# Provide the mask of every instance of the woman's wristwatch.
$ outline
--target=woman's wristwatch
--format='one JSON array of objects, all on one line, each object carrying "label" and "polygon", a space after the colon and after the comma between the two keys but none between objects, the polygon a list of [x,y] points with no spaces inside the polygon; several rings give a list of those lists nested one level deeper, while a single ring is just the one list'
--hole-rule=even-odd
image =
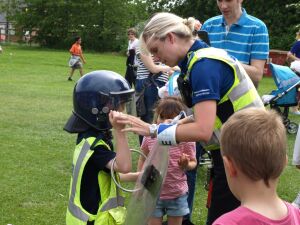
[{"label": "woman's wristwatch", "polygon": [[150,134],[151,138],[156,138],[157,136],[157,131],[158,125],[156,124],[152,124],[150,125],[149,126]]}]

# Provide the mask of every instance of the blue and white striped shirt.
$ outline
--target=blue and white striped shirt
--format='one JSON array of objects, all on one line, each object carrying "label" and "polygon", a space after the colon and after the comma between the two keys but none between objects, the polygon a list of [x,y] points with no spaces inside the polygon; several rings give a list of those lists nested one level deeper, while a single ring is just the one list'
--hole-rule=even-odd
[{"label": "blue and white striped shirt", "polygon": [[266,25],[260,20],[252,16],[247,14],[245,9],[242,9],[242,14],[238,21],[231,25],[229,29],[223,16],[221,15],[208,19],[203,25],[201,29],[207,31],[209,36],[210,42],[212,47],[220,48],[226,50],[230,54],[236,58],[241,62],[249,65],[252,59],[261,60],[265,60],[268,58],[269,50],[269,40],[268,31]]},{"label": "blue and white striped shirt", "polygon": [[[140,50],[139,46],[137,47],[136,48],[136,63],[138,67],[137,71],[137,75],[136,79],[139,80],[147,79],[150,75],[151,73],[146,67],[142,61],[140,57]],[[168,74],[164,73],[162,73],[154,80],[158,81],[162,81],[160,82],[166,83],[168,80]],[[153,62],[156,64],[162,64],[159,62]]]}]

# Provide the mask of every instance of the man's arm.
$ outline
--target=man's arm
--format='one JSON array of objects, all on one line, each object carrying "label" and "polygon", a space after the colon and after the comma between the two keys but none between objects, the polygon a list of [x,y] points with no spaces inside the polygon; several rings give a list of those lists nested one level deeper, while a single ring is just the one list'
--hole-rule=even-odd
[{"label": "man's arm", "polygon": [[300,60],[300,58],[296,57],[293,53],[289,51],[287,54],[287,58],[291,61]]},{"label": "man's arm", "polygon": [[259,81],[262,79],[264,70],[264,67],[266,60],[257,60],[253,59],[252,61],[251,59],[250,65],[244,64],[242,64],[244,68],[254,84],[254,85],[257,89]]},{"label": "man's arm", "polygon": [[171,68],[169,66],[163,65],[156,65],[153,60],[151,56],[149,55],[145,55],[141,53],[140,52],[140,57],[145,66],[151,73],[156,74],[160,72],[169,72]]}]

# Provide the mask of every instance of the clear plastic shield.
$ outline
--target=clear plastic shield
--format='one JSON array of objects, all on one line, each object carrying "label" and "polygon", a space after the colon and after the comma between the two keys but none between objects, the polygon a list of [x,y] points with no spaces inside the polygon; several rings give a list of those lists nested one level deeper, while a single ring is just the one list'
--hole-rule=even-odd
[{"label": "clear plastic shield", "polygon": [[138,178],[136,183],[136,187],[137,191],[132,194],[127,208],[127,214],[126,218],[125,225],[146,225],[155,208],[158,197],[159,198],[161,187],[163,183],[165,176],[167,172],[169,156],[169,146],[163,146],[156,143],[153,148],[150,152],[143,166],[143,172]]}]

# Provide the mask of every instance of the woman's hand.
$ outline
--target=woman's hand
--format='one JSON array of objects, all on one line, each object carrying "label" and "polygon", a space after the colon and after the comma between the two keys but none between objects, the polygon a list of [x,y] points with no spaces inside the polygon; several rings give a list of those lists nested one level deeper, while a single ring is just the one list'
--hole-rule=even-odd
[{"label": "woman's hand", "polygon": [[118,121],[116,122],[123,125],[123,126],[127,125],[127,127],[122,129],[122,131],[127,132],[131,132],[144,136],[150,136],[150,131],[149,126],[151,125],[143,121],[137,117],[126,114],[121,113],[113,117]]}]

